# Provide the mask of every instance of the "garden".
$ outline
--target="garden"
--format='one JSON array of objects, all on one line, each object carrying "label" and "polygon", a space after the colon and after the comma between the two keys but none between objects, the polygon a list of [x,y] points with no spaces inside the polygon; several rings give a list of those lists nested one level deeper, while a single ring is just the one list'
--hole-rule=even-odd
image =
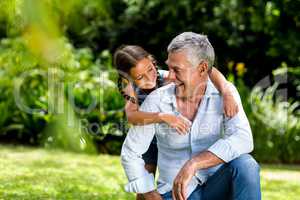
[{"label": "garden", "polygon": [[172,38],[184,31],[191,31],[207,35],[215,49],[216,57],[215,67],[223,73],[226,78],[236,86],[241,96],[243,106],[250,123],[254,139],[254,150],[251,155],[261,164],[261,182],[263,199],[297,199],[300,195],[300,112],[299,108],[300,80],[300,2],[287,0],[278,1],[264,0],[208,0],[204,1],[184,0],[174,3],[170,0],[73,0],[69,1],[49,0],[45,1],[31,0],[1,0],[0,5],[0,173],[0,199],[135,199],[133,195],[123,191],[126,180],[119,158],[121,147],[130,126],[127,121],[124,109],[124,100],[117,87],[118,74],[113,62],[113,53],[121,44],[134,44],[142,46],[154,55],[160,68],[166,70],[167,47]]}]

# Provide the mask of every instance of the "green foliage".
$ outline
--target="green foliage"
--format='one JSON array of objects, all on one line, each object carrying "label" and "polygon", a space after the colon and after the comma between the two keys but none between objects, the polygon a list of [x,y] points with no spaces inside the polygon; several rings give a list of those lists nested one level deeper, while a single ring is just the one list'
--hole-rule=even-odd
[{"label": "green foliage", "polygon": [[[241,96],[243,106],[249,120],[253,133],[255,146],[254,151],[255,158],[262,162],[273,162],[296,163],[300,162],[300,132],[299,101],[292,98],[288,99],[285,99],[277,93],[280,88],[279,82],[276,82],[272,85],[266,88],[262,88],[258,85],[252,89],[246,86],[243,80],[243,75],[235,77],[232,70],[232,66],[230,66],[230,70],[229,79],[235,83]],[[297,77],[294,82],[295,86],[299,88],[299,82],[295,81],[299,79],[298,68],[289,68],[284,64],[279,68],[273,71],[274,77],[291,75],[292,76]]]},{"label": "green foliage", "polygon": [[[175,35],[183,31],[193,31],[207,34],[212,42],[218,57],[218,64],[223,70],[229,60],[242,61],[253,69],[247,72],[250,77],[247,83],[254,83],[284,61],[289,65],[298,65],[300,58],[298,54],[300,47],[300,43],[298,39],[300,22],[300,16],[298,11],[300,7],[299,1],[282,0],[284,1],[256,0],[249,1],[241,0],[209,0],[205,1],[187,0],[174,3],[169,0],[145,0],[141,1],[121,0],[106,1],[102,0],[75,0],[63,2],[57,0],[45,1],[41,3],[33,3],[36,1],[10,0],[2,0],[1,5],[0,16],[2,35],[8,37],[19,35],[28,28],[28,23],[43,26],[44,30],[52,35],[62,34],[67,36],[74,45],[81,47],[91,46],[95,55],[105,49],[113,50],[122,43],[140,44],[153,53],[162,61],[166,58],[166,46]],[[31,12],[32,7],[36,10],[41,10],[41,12]],[[24,13],[29,13],[28,17],[24,17]]]},{"label": "green foliage", "polygon": [[[282,1],[258,0],[247,1],[243,0],[210,0],[205,1],[187,0],[175,2],[168,0],[153,0],[133,1],[129,0],[123,1],[113,0],[103,4],[96,1],[84,1],[74,8],[74,15],[70,14],[68,20],[62,20],[67,34],[77,46],[90,46],[95,53],[105,49],[113,50],[121,44],[138,44],[143,46],[157,57],[159,61],[164,61],[166,57],[166,48],[171,39],[180,32],[187,31],[192,31],[207,34],[216,50],[217,60],[217,66],[225,70],[228,62],[232,60],[245,62],[246,66],[252,66],[245,78],[247,84],[253,84],[283,62],[291,66],[298,65],[300,60],[299,54],[300,46],[299,37],[300,16],[298,11],[300,7],[299,1],[286,0]],[[100,4],[106,9],[106,14],[99,8]],[[77,29],[72,21],[76,23]]]},{"label": "green foliage", "polygon": [[[31,51],[26,44],[26,40],[22,38],[2,40],[0,46],[0,90],[2,94],[0,105],[0,111],[2,114],[0,117],[0,134],[6,138],[12,138],[14,142],[19,142],[35,144],[43,144],[48,147],[59,147],[75,151],[82,150],[90,152],[89,148],[90,140],[103,140],[107,134],[122,135],[122,131],[124,122],[123,107],[123,101],[114,83],[118,74],[112,68],[111,64],[112,60],[111,55],[105,50],[95,59],[90,49],[86,48],[76,49],[64,39],[60,39],[64,44],[63,53],[64,59],[60,64],[45,65],[45,61],[38,58]],[[82,125],[71,128],[65,125],[70,123]],[[108,147],[114,149],[114,145]]]},{"label": "green foliage", "polygon": [[279,162],[277,161],[288,163],[299,162],[300,158],[300,119],[296,109],[300,104],[297,102],[293,103],[282,101],[278,98],[275,97],[275,93],[277,86],[276,84],[270,87],[264,92],[259,88],[254,88],[251,94],[252,111],[250,115],[251,126],[254,132],[255,146],[255,153],[258,160],[272,162]]},{"label": "green foliage", "polygon": [[[224,72],[229,71],[229,79],[235,82],[241,95],[245,110],[249,118],[255,138],[255,153],[260,160],[267,161],[299,162],[299,121],[297,92],[300,92],[299,81],[300,67],[286,67],[299,65],[300,40],[299,42],[300,10],[299,1],[284,0],[280,1],[260,0],[209,0],[205,1],[183,0],[175,3],[170,0],[114,0],[110,1],[100,0],[75,0],[69,1],[49,0],[45,1],[27,0],[1,0],[0,5],[0,121],[0,136],[17,141],[48,146],[59,146],[66,149],[91,151],[87,147],[98,142],[100,151],[118,153],[122,139],[123,131],[127,129],[123,111],[124,102],[115,85],[117,74],[112,65],[111,52],[121,44],[139,44],[157,57],[160,62],[166,59],[166,46],[174,36],[183,31],[192,31],[207,34],[215,49],[217,57],[216,65]],[[288,88],[292,99],[282,101],[274,96],[275,85],[264,91],[256,88],[252,90],[248,88],[281,64],[274,74],[288,74],[289,78]],[[23,111],[28,107],[36,109],[34,115]],[[79,125],[75,127],[66,127],[70,120]],[[111,135],[119,137],[117,140],[109,141]],[[16,97],[15,88],[19,89],[20,97]],[[232,71],[236,61],[236,72]]]},{"label": "green foliage", "polygon": [[[38,62],[27,50],[23,42],[19,37],[15,39],[6,39],[1,41],[0,48],[0,79],[1,83],[0,85],[1,97],[0,109],[2,113],[0,123],[0,134],[14,134],[18,138],[27,140],[31,143],[35,143],[39,135],[39,131],[43,128],[50,117],[46,111],[46,103],[48,98],[45,89],[48,83],[44,81],[42,75],[39,73],[37,68]],[[32,108],[39,109],[36,115],[29,115],[18,109],[18,103]],[[31,74],[27,74],[26,80],[22,80],[26,71],[31,71]],[[21,98],[17,98],[19,94],[22,94]],[[24,81],[20,84],[19,84],[21,80]]]}]

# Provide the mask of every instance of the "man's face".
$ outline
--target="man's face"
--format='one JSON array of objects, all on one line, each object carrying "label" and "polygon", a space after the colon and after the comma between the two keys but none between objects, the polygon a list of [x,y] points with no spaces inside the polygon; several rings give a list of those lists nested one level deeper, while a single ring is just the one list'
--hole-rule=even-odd
[{"label": "man's face", "polygon": [[180,51],[178,52],[170,53],[168,54],[168,58],[166,62],[169,68],[169,79],[174,82],[177,86],[185,85],[187,86],[192,83],[195,78],[197,78],[197,71],[196,67],[193,67],[191,63],[188,61],[188,57],[186,52],[184,51]]}]

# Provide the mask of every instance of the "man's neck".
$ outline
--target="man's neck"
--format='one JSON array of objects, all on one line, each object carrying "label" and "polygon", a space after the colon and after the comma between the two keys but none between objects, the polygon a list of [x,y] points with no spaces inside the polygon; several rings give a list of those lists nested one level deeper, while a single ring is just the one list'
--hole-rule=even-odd
[{"label": "man's neck", "polygon": [[[180,113],[191,121],[193,121],[196,116],[196,114],[203,96],[204,96],[207,84],[207,79],[206,81],[202,81],[197,84],[193,85],[195,86],[190,85],[187,87],[176,87],[176,98],[177,108]],[[199,81],[201,80],[196,80]]]}]

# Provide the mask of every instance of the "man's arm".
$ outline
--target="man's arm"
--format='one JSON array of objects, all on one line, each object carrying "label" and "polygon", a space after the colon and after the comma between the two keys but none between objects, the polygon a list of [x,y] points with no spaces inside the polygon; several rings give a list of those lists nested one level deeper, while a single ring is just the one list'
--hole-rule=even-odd
[{"label": "man's arm", "polygon": [[[130,129],[124,142],[122,147],[121,156],[121,161],[129,182],[125,187],[126,192],[132,192],[144,194],[145,199],[159,199],[160,195],[156,192],[155,187],[154,175],[149,173],[144,166],[145,164],[142,158],[142,154],[146,152],[154,136],[155,132],[155,124],[150,124],[142,126],[134,126]],[[159,109],[157,101],[159,97],[156,95],[151,95],[152,93],[146,98],[140,109],[146,112],[158,112]]]},{"label": "man's arm", "polygon": [[146,125],[142,126],[133,126],[129,131],[123,144],[121,152],[121,161],[129,182],[125,187],[126,192],[144,193],[155,190],[154,181],[154,176],[147,171],[144,167],[145,164],[142,158],[142,154],[146,152],[153,138],[154,134],[154,125]]},{"label": "man's arm", "polygon": [[224,136],[217,141],[210,147],[209,147],[208,151],[212,153],[221,159],[225,162],[229,162],[243,154],[248,153],[252,151],[254,147],[252,133],[247,117],[243,109],[240,97],[238,92],[236,88],[230,83],[230,87],[232,87],[232,91],[237,102],[238,102],[239,110],[238,114],[232,118],[224,118]]}]

